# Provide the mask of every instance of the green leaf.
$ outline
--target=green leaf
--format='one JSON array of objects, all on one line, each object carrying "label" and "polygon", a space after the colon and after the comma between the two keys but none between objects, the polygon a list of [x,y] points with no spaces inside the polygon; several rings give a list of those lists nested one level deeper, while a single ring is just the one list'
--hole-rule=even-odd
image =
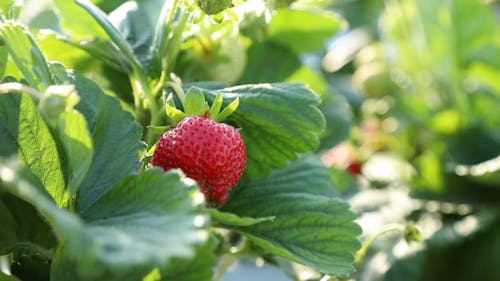
[{"label": "green leaf", "polygon": [[265,221],[271,221],[275,218],[273,217],[254,218],[250,217],[241,217],[232,213],[222,212],[216,209],[206,209],[205,212],[211,216],[213,222],[223,225],[238,226],[248,226],[259,223]]},{"label": "green leaf", "polygon": [[32,37],[24,27],[15,22],[8,21],[4,22],[0,22],[0,39],[2,39],[11,57],[22,74],[30,86],[41,91],[45,90],[52,82],[51,76],[46,62],[43,56]]},{"label": "green leaf", "polygon": [[183,103],[185,113],[190,116],[202,116],[209,111],[209,109],[208,105],[205,100],[205,97],[203,93],[200,89],[192,87],[193,88],[190,88],[186,94],[184,104]]},{"label": "green leaf", "polygon": [[[146,0],[142,1],[128,1],[124,3],[119,7],[109,14],[109,19],[117,28],[131,47],[133,52],[143,67],[148,67],[153,56],[152,52],[155,49],[152,46],[154,39],[156,26],[162,12],[162,10],[158,7],[167,6],[171,6],[171,1],[157,0]],[[163,14],[164,18],[168,13],[164,12]]]},{"label": "green leaf", "polygon": [[[174,257],[190,257],[193,253],[191,245],[199,241],[204,237],[203,232],[195,229],[194,222],[195,217],[193,205],[188,196],[189,189],[179,180],[179,175],[175,173],[164,173],[157,168],[137,176],[129,176],[125,178],[91,206],[81,216],[86,222],[86,233],[95,241],[94,243],[102,248],[96,252],[89,254],[88,258],[92,258],[97,255],[96,263],[91,268],[83,268],[78,274],[85,274],[96,265],[102,272],[109,270],[114,274],[120,275],[124,272],[133,272],[133,265],[139,268],[160,267],[166,264],[168,260]],[[76,262],[86,264],[85,260],[81,259],[82,244],[75,241],[75,245],[69,245],[67,250],[72,252],[65,255],[76,255]],[[104,265],[97,265],[103,261]]]},{"label": "green leaf", "polygon": [[234,122],[241,128],[240,132],[245,142],[247,153],[247,164],[245,172],[250,177],[264,177],[270,174],[271,170],[283,168],[289,160],[297,159],[297,154],[315,149],[319,145],[318,135],[324,130],[325,124],[324,117],[318,109],[319,98],[303,84],[297,83],[283,83],[281,84],[266,84],[246,85],[222,89],[214,91],[205,91],[207,98],[213,101],[219,92],[224,98],[224,105],[226,106],[235,99],[239,97],[239,105],[237,111],[230,116],[229,120]]},{"label": "green leaf", "polygon": [[[165,266],[172,257],[190,257],[194,254],[191,245],[200,241],[206,236],[204,232],[195,228],[195,208],[189,196],[190,188],[180,181],[180,175],[176,173],[164,173],[158,169],[149,170],[138,176],[128,176],[112,188],[82,214],[82,218],[59,208],[34,185],[25,180],[25,174],[29,172],[13,160],[0,163],[0,179],[3,183],[2,188],[35,206],[52,226],[61,244],[53,260],[52,273],[54,280],[126,280],[113,278],[117,276],[126,276],[145,269]],[[76,267],[65,267],[71,263]]]},{"label": "green leaf", "polygon": [[0,255],[5,255],[11,252],[12,248],[18,243],[17,234],[16,224],[16,220],[13,215],[5,204],[4,199],[5,195],[2,195],[0,203],[0,222],[4,225],[2,232],[0,232]]},{"label": "green leaf", "polygon": [[183,119],[188,116],[186,113],[178,109],[177,109],[174,98],[172,92],[167,98],[165,102],[165,108],[166,114],[175,124],[179,122]]},{"label": "green leaf", "polygon": [[273,171],[272,176],[262,179],[256,179],[254,178],[250,180],[242,179],[241,184],[246,186],[249,185],[257,187],[258,186],[264,189],[269,188],[278,188],[285,192],[299,192],[306,191],[307,193],[322,194],[328,193],[331,187],[329,170],[323,164],[314,154],[302,154],[298,160],[289,162],[285,169]]},{"label": "green leaf", "polygon": [[91,39],[97,37],[108,38],[102,27],[84,10],[73,1],[61,0],[54,0],[55,5],[60,19],[60,26],[66,33],[70,35],[72,39],[80,41]]},{"label": "green leaf", "polygon": [[323,167],[318,167],[319,163],[311,158],[304,158],[285,169],[274,173],[268,179],[244,181],[237,187],[227,203],[222,207],[222,211],[235,213],[240,216],[255,217],[275,216],[274,221],[266,221],[248,226],[228,226],[226,227],[242,234],[265,250],[269,252],[306,265],[326,274],[333,275],[347,275],[353,271],[352,265],[354,252],[359,249],[360,244],[356,237],[362,232],[359,227],[353,220],[357,217],[350,211],[347,202],[337,198],[329,198],[315,193],[326,188],[329,183],[328,171]]},{"label": "green leaf", "polygon": [[67,179],[67,183],[71,195],[76,195],[77,191],[92,163],[93,149],[92,139],[88,130],[86,121],[82,114],[75,110],[63,113],[58,121],[59,137],[63,145],[66,156],[68,177]]},{"label": "green leaf", "polygon": [[451,47],[457,48],[459,57],[465,62],[471,55],[473,51],[477,50],[482,47],[491,43],[491,42],[495,42],[497,47],[500,46],[498,39],[500,34],[493,10],[489,6],[477,1],[454,1],[446,4],[445,9],[451,12],[452,22],[449,27],[452,32],[455,39],[460,44],[450,44]]},{"label": "green leaf", "polygon": [[[477,82],[481,84],[482,88],[487,91],[491,95],[480,94],[482,95],[475,95],[471,96],[471,99],[476,99],[481,98],[484,96],[493,96],[495,100],[494,100],[492,105],[494,106],[500,102],[498,97],[500,96],[500,81],[497,79],[500,67],[500,46],[495,50],[491,50],[483,53],[479,55],[469,68],[467,74],[467,79],[472,79]],[[474,113],[484,115],[491,113],[490,111],[482,111],[478,110]]]},{"label": "green leaf", "polygon": [[64,172],[60,162],[59,154],[56,143],[42,117],[38,111],[37,107],[32,98],[26,94],[13,93],[13,94],[0,95],[0,156],[9,157],[16,154],[20,162],[29,167],[40,180],[47,191],[54,199],[59,206],[67,206],[69,202],[66,188],[64,180]]},{"label": "green leaf", "polygon": [[161,279],[161,274],[157,267],[155,268],[145,276],[142,279],[142,281],[160,281]]},{"label": "green leaf", "polygon": [[[75,108],[85,117],[93,141],[94,153],[91,166],[79,189],[79,208],[83,211],[87,208],[110,188],[125,176],[136,172],[140,165],[139,154],[144,145],[140,142],[141,132],[141,126],[135,122],[131,115],[123,109],[117,99],[107,95],[92,81],[73,72],[69,72],[67,77],[60,77],[61,80],[74,84],[81,100]],[[66,75],[61,72],[61,76]]]},{"label": "green leaf", "polygon": [[353,116],[350,105],[342,95],[337,94],[332,96],[328,99],[324,100],[320,107],[325,116],[327,124],[326,129],[321,138],[321,147],[327,149],[328,149],[340,143],[348,138],[353,124]]},{"label": "green leaf", "polygon": [[40,248],[46,249],[50,249],[56,246],[56,239],[50,227],[44,219],[32,205],[8,193],[3,193],[0,197],[0,221],[3,226],[0,236],[0,255],[5,255],[14,250],[17,246],[24,245],[36,245]]},{"label": "green leaf", "polygon": [[[36,35],[38,45],[47,60],[51,62],[55,61],[64,65],[69,66],[76,71],[83,73],[93,72],[97,68],[101,68],[101,61],[123,72],[127,73],[130,69],[126,60],[116,47],[108,40],[101,38],[96,38],[91,40],[77,41],[72,40],[61,34],[54,31],[44,30],[37,33]],[[108,75],[107,71],[102,70],[102,75]]]},{"label": "green leaf", "polygon": [[0,43],[0,77],[3,77],[7,66],[8,56],[8,51],[6,47]]},{"label": "green leaf", "polygon": [[478,125],[475,125],[458,131],[447,139],[447,149],[451,159],[456,164],[474,165],[497,157],[500,153],[500,136],[494,131],[490,131]]},{"label": "green leaf", "polygon": [[[165,260],[173,256],[191,256],[191,249],[189,245],[200,240],[204,233],[195,229],[194,221],[195,217],[193,204],[188,196],[189,188],[180,181],[180,175],[174,172],[165,173],[160,169],[153,169],[136,176],[127,176],[80,215],[95,232],[109,235],[110,244],[121,243],[115,240],[113,231],[123,232],[131,238],[144,239],[146,244],[129,245],[130,249],[123,253],[115,252],[113,257],[109,257],[111,262],[119,264],[124,256],[136,256],[131,259],[139,259],[142,247],[151,252],[147,253],[152,264],[162,265]],[[104,231],[103,227],[111,227],[115,230],[110,232]],[[105,239],[103,235],[98,239]]]},{"label": "green leaf", "polygon": [[171,126],[147,126],[148,129],[153,132],[160,135],[164,133],[173,127]]},{"label": "green leaf", "polygon": [[289,48],[297,54],[317,51],[323,49],[325,42],[330,38],[338,31],[346,26],[342,18],[335,13],[324,11],[309,11],[301,10],[279,9],[273,17],[269,25],[269,40],[280,44],[285,47]]},{"label": "green leaf", "polygon": [[301,82],[305,83],[314,91],[320,95],[323,99],[326,95],[330,93],[328,88],[329,86],[327,81],[323,77],[322,73],[308,66],[303,65],[287,78],[285,82]]},{"label": "green leaf", "polygon": [[127,60],[128,65],[130,65],[136,75],[144,75],[144,70],[141,68],[140,63],[137,58],[134,54],[132,48],[127,41],[116,27],[111,23],[106,14],[93,4],[87,0],[76,0],[76,3],[85,9],[99,24],[105,31],[111,40],[116,46]]},{"label": "green leaf", "polygon": [[228,117],[236,111],[239,105],[239,98],[237,98],[230,103],[216,116],[214,116],[214,121],[218,122],[222,121]]},{"label": "green leaf", "polygon": [[26,244],[22,244],[15,248],[12,254],[12,263],[10,269],[11,273],[15,276],[20,278],[23,280],[49,280],[50,278],[51,255],[48,251],[41,249],[35,245]]},{"label": "green leaf", "polygon": [[[384,35],[385,40],[397,50],[396,64],[411,80],[413,90],[418,95],[411,95],[405,99],[414,100],[419,99],[422,104],[435,93],[440,93],[434,107],[440,109],[457,108],[465,118],[473,119],[475,114],[470,109],[470,100],[483,94],[483,88],[492,88],[494,93],[494,89],[499,87],[497,80],[498,73],[493,65],[497,64],[500,57],[496,56],[499,45],[499,34],[494,14],[490,6],[480,1],[443,1],[421,0],[420,1],[394,2],[387,6],[380,20],[380,29]],[[429,85],[417,78],[416,74],[432,68],[432,79],[441,83]],[[477,86],[470,88],[467,81],[474,81]],[[415,103],[412,103],[408,108],[415,108]],[[429,110],[427,106],[423,106],[423,110]],[[408,56],[416,59],[407,60]],[[485,114],[477,112],[478,116]],[[473,95],[466,93],[472,91]]]},{"label": "green leaf", "polygon": [[121,51],[110,41],[98,38],[96,39],[87,41],[83,41],[76,43],[69,41],[68,43],[80,48],[107,65],[114,68],[114,69],[123,73],[130,73],[132,68],[130,63]]},{"label": "green leaf", "polygon": [[[430,53],[425,55],[433,60],[442,59],[434,62],[441,64],[444,57],[453,58],[457,63],[456,67],[462,66],[464,70],[472,52],[489,43],[497,37],[496,22],[493,14],[490,8],[482,3],[475,1],[464,1],[438,2],[427,0],[415,1],[415,6],[418,16],[426,18],[422,22],[421,31],[425,37],[426,43],[426,47]],[[420,46],[415,51],[422,51]]]},{"label": "green leaf", "polygon": [[2,3],[0,3],[0,13],[4,14],[2,15],[7,15],[9,11],[9,7],[14,3],[14,0],[5,0],[7,1],[2,1]]},{"label": "green leaf", "polygon": [[[162,61],[164,60],[169,61],[169,56],[175,56],[178,51],[174,52],[168,52],[172,47],[171,45],[169,49],[169,45],[173,43],[176,45],[180,45],[180,40],[177,38],[181,38],[183,30],[182,28],[174,28],[174,33],[169,33],[173,25],[167,25],[167,21],[169,16],[171,12],[172,2],[170,1],[164,1],[164,3],[156,23],[153,39],[151,49],[150,47],[151,53],[150,61],[148,67],[150,75],[155,77],[161,73],[162,69]],[[167,41],[167,35],[170,38]],[[172,48],[179,48],[177,46]]]},{"label": "green leaf", "polygon": [[217,94],[217,95],[212,104],[210,110],[210,116],[217,116],[220,112],[222,106],[223,98],[221,94]]},{"label": "green leaf", "polygon": [[213,269],[216,259],[214,252],[216,244],[214,239],[209,239],[206,244],[197,246],[196,249],[195,256],[191,259],[173,258],[166,268],[161,269],[161,280],[192,281],[212,281]]},{"label": "green leaf", "polygon": [[260,44],[252,44],[248,49],[246,54],[248,58],[244,70],[237,83],[238,84],[265,83],[283,82],[301,67],[301,62],[297,55],[290,50],[274,42],[267,41]]}]

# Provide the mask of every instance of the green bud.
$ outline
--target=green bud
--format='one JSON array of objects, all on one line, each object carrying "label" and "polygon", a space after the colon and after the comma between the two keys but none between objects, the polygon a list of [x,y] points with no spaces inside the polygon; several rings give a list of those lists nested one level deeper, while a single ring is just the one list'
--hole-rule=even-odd
[{"label": "green bud", "polygon": [[49,121],[53,121],[57,120],[62,113],[73,110],[74,106],[78,103],[80,99],[73,85],[58,85],[48,87],[40,101],[38,107],[43,116]]},{"label": "green bud", "polygon": [[412,241],[419,241],[423,239],[421,232],[415,224],[410,222],[405,225],[404,234],[404,238],[406,241],[408,243]]},{"label": "green bud", "polygon": [[217,14],[221,12],[232,5],[232,0],[196,0],[196,3],[201,10],[206,14],[211,15]]}]

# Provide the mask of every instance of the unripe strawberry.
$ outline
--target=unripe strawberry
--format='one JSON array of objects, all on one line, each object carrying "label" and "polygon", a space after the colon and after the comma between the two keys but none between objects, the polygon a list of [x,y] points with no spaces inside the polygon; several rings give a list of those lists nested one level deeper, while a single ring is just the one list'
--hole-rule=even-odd
[{"label": "unripe strawberry", "polygon": [[165,171],[179,167],[186,175],[196,181],[207,199],[220,205],[226,202],[231,188],[236,185],[244,169],[246,162],[246,152],[243,140],[238,131],[232,126],[214,121],[205,117],[191,116],[185,118],[172,129],[166,132],[160,140],[152,157],[151,165],[162,167]]},{"label": "unripe strawberry", "polygon": [[201,8],[199,9],[203,10],[206,14],[211,15],[216,14],[221,12],[227,8],[232,4],[232,0],[196,0],[196,4]]}]

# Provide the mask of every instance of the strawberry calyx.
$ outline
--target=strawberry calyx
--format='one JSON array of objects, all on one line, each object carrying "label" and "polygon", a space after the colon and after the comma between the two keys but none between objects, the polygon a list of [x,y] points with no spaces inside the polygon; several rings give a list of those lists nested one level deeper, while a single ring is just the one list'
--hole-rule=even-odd
[{"label": "strawberry calyx", "polygon": [[172,92],[165,98],[165,107],[166,113],[169,118],[175,125],[188,116],[202,116],[213,120],[216,122],[221,122],[235,112],[239,104],[239,99],[238,97],[223,109],[222,110],[223,100],[222,96],[219,92],[210,107],[205,99],[205,95],[201,89],[193,86],[185,94],[181,87],[176,87],[175,92],[182,106],[183,110],[180,110],[177,106]]}]

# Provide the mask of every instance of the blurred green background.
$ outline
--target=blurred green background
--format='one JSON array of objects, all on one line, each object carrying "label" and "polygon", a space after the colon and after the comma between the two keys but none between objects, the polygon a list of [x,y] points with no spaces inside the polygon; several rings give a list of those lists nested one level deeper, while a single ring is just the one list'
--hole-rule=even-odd
[{"label": "blurred green background", "polygon": [[[242,11],[244,16],[234,32],[235,26],[226,22],[202,27],[197,35],[186,38],[173,71],[186,82],[212,80],[233,84],[293,81],[305,82],[322,97],[321,108],[328,123],[318,154],[330,169],[334,194],[346,198],[359,216],[358,222],[363,228],[362,240],[372,235],[388,224],[414,222],[422,232],[423,241],[408,243],[397,234],[386,234],[376,241],[351,279],[355,280],[454,281],[471,280],[500,281],[500,103],[500,1],[488,0],[314,0],[270,1],[277,10],[268,13],[252,9]],[[62,30],[52,0],[26,0],[20,18],[34,30],[45,55],[51,60],[58,60],[90,76],[125,101],[131,101],[131,91],[127,76],[118,65],[107,64],[93,59],[90,54],[56,39],[54,34],[40,31],[45,28]],[[319,280],[321,276],[301,266],[291,264],[285,272],[261,259],[248,257],[231,267],[221,280]],[[108,13],[125,1],[119,0],[94,2]],[[59,45],[67,51],[57,53]]]},{"label": "blurred green background", "polygon": [[[319,154],[330,169],[336,192],[349,200],[353,208],[360,216],[358,221],[363,228],[363,239],[375,233],[387,224],[415,222],[423,234],[423,241],[408,243],[397,234],[386,234],[376,241],[358,270],[351,278],[355,280],[426,280],[500,280],[500,238],[500,28],[500,7],[498,1],[460,0],[454,1],[412,0],[361,1],[296,1],[291,8],[335,13],[341,20],[339,30],[320,47],[304,43],[313,41],[313,33],[321,39],[321,29],[308,21],[289,14],[284,22],[302,25],[303,34],[296,33],[295,44],[274,39],[271,31],[262,42],[251,46],[247,52],[247,67],[239,82],[246,83],[285,81],[305,81],[323,97],[322,109],[327,118],[328,125]],[[228,273],[226,280],[239,280],[237,273],[246,273],[261,280],[319,280],[319,276],[296,265],[294,279],[283,277],[283,273],[265,265],[261,270],[245,261]],[[318,25],[327,26],[327,21],[318,16],[314,22]],[[260,75],[254,75],[258,68]]]}]

